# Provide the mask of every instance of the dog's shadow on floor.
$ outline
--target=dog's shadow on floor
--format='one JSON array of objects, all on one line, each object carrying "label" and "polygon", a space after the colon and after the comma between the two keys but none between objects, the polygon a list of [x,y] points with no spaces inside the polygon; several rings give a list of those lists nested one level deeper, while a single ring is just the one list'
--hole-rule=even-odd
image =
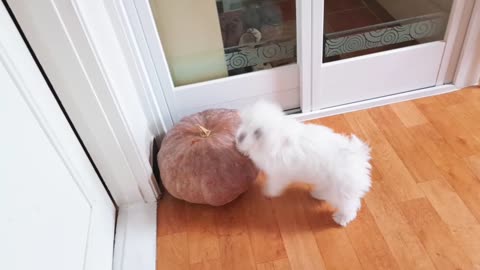
[{"label": "dog's shadow on floor", "polygon": [[173,198],[167,194],[164,199],[159,202],[158,217],[159,231],[179,231],[215,233],[219,235],[233,235],[245,233],[265,235],[268,240],[268,235],[278,235],[302,233],[311,231],[316,232],[328,229],[340,228],[332,219],[333,210],[327,203],[315,199],[310,196],[309,186],[303,185],[291,185],[280,197],[268,199],[261,192],[263,180],[258,178],[250,189],[235,200],[223,206],[216,207],[186,203]]}]

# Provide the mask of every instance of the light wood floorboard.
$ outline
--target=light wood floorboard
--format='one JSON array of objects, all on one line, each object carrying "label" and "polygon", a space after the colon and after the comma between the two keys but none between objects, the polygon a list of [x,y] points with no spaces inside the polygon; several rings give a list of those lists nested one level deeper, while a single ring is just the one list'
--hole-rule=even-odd
[{"label": "light wood floorboard", "polygon": [[175,199],[167,194],[158,204],[157,270],[236,269],[243,270],[255,269],[259,270],[358,269],[480,269],[480,87],[471,87],[452,93],[314,120],[309,122],[328,126],[341,133],[354,133],[371,144],[373,160],[373,188],[364,199],[358,218],[345,228],[338,227],[331,219],[332,208],[326,204],[310,197],[308,187],[300,184],[292,186],[280,198],[268,199],[262,196],[261,188],[264,178],[260,176],[250,190],[235,201],[223,207],[212,207],[189,204]]}]

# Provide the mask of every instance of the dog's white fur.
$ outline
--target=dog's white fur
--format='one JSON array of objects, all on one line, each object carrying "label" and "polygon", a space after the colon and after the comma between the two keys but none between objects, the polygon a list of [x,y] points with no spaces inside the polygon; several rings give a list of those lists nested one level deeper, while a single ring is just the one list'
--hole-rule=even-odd
[{"label": "dog's white fur", "polygon": [[355,218],[361,205],[361,199],[369,190],[371,185],[370,172],[370,147],[354,135],[348,137],[343,135],[334,133],[331,129],[324,126],[309,124],[304,124],[285,116],[278,105],[264,101],[260,101],[250,107],[245,109],[240,112],[242,122],[236,135],[237,147],[241,152],[249,156],[259,169],[265,172],[267,179],[264,189],[264,194],[269,197],[279,196],[288,185],[296,180],[312,185],[311,195],[317,199],[326,201],[336,208],[333,218],[335,222],[342,226],[346,225]]}]

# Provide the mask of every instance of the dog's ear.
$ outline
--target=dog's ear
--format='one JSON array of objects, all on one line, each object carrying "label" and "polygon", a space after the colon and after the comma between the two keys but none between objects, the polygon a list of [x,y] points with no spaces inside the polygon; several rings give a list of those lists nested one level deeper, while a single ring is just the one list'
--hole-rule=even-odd
[{"label": "dog's ear", "polygon": [[263,133],[262,129],[258,128],[256,129],[255,129],[253,134],[254,134],[255,139],[257,139],[257,140],[261,138],[263,134]]}]

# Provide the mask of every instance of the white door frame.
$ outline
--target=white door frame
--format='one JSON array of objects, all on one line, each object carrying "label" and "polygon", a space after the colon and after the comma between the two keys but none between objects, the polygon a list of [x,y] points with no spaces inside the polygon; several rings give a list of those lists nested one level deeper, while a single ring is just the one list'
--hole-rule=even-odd
[{"label": "white door frame", "polygon": [[123,7],[118,1],[110,0],[100,1],[62,0],[40,1],[16,0],[8,2],[27,39],[98,169],[115,202],[119,206],[114,251],[114,269],[155,269],[156,245],[156,201],[160,195],[156,180],[153,176],[152,161],[152,146],[154,139],[162,136],[168,125],[168,118],[162,116],[162,112],[169,111],[153,96],[152,83],[148,79],[145,65],[138,55],[137,41],[130,36],[129,22],[123,19]]},{"label": "white door frame", "polygon": [[300,107],[303,113],[311,112],[312,108],[312,85],[313,81],[312,72],[312,56],[313,58],[312,45],[313,42],[312,37],[312,8],[313,0],[296,0],[296,4],[297,12],[296,10],[297,22],[297,60],[299,67]]},{"label": "white door frame", "polygon": [[468,28],[466,33],[464,42],[460,54],[460,58],[458,64],[457,64],[453,82],[457,87],[463,87],[476,84],[480,84],[480,31],[478,31],[478,27],[480,24],[480,0],[475,0],[474,3]]},{"label": "white door frame", "polygon": [[[155,205],[141,206],[144,202],[141,193],[149,199],[145,201],[155,201],[157,194],[154,186],[150,185],[150,158],[140,146],[145,144],[145,139],[160,136],[172,126],[173,110],[167,103],[167,95],[159,81],[153,65],[153,55],[144,55],[147,42],[135,30],[139,23],[128,15],[137,0],[67,1],[52,0],[48,4],[42,1],[14,0],[10,4],[55,89],[64,92],[60,97],[79,132],[90,153],[97,152],[94,161],[117,203],[122,200],[117,226],[116,259],[116,269],[154,269],[155,259]],[[480,25],[480,4],[476,1],[465,42],[452,84],[338,107],[327,110],[311,112],[309,108],[311,95],[306,91],[300,100],[305,112],[292,116],[301,119],[313,118],[381,105],[450,91],[479,82],[480,72],[480,59],[478,50],[480,34],[476,26]],[[310,65],[306,51],[310,51],[311,42],[307,36],[299,36],[300,69],[308,70]],[[307,15],[297,21],[304,27],[308,27],[311,0],[297,0],[297,11]],[[301,73],[300,83],[306,85],[311,84],[311,74]],[[109,38],[106,42],[95,30],[97,26]],[[115,80],[124,82],[125,78],[129,81],[127,90]],[[139,129],[132,119],[142,123]],[[141,268],[134,268],[142,263],[149,264]],[[122,46],[111,46],[112,41]],[[145,211],[137,211],[135,207],[140,207]],[[163,77],[167,73],[158,74]]]},{"label": "white door frame", "polygon": [[[437,78],[437,85],[453,82],[455,73],[462,49],[463,44],[470,20],[475,0],[454,0],[452,6],[448,23],[446,30],[444,39],[446,43],[440,68]],[[460,31],[456,30],[460,28]]]},{"label": "white door frame", "polygon": [[[83,269],[110,269],[112,265],[116,209],[100,179],[57,102],[44,79],[3,4],[0,4],[0,63],[5,69],[28,108],[28,115],[34,115],[42,134],[28,134],[32,137],[39,136],[47,136],[49,145],[53,148],[68,172],[70,178],[66,177],[65,181],[75,181],[73,185],[77,187],[85,200],[85,206],[89,208],[88,231],[88,237],[85,242],[85,249]],[[21,190],[15,190],[13,196],[18,196],[27,200]],[[61,209],[62,201],[57,201],[58,209],[69,211],[74,211],[77,209]],[[22,170],[30,170],[28,163],[24,166],[15,169]],[[37,243],[48,249],[51,243]],[[48,222],[49,217],[40,216]],[[16,120],[16,115],[7,116]],[[24,251],[19,249],[13,251],[21,253]],[[4,159],[10,159],[5,153]],[[16,207],[16,205],[9,206],[3,205],[5,207]],[[15,247],[9,246],[4,248],[11,249]],[[41,194],[41,196],[49,196],[49,194]],[[39,142],[33,138],[33,142]],[[2,244],[8,245],[8,241]],[[43,179],[32,179],[35,181]],[[42,211],[37,213],[41,215]]]},{"label": "white door frame", "polygon": [[153,180],[150,157],[151,145],[155,136],[160,134],[166,128],[156,119],[161,119],[158,111],[152,112],[144,100],[155,101],[147,97],[141,71],[136,68],[139,64],[135,62],[136,58],[126,43],[119,42],[118,38],[124,30],[121,25],[115,24],[108,12],[117,12],[114,4],[107,7],[106,3],[116,3],[112,1],[65,1],[59,0],[41,1],[17,0],[10,2],[10,6],[35,53],[60,99],[98,168],[116,203],[120,206],[137,202],[154,202],[158,196],[158,188]]}]

